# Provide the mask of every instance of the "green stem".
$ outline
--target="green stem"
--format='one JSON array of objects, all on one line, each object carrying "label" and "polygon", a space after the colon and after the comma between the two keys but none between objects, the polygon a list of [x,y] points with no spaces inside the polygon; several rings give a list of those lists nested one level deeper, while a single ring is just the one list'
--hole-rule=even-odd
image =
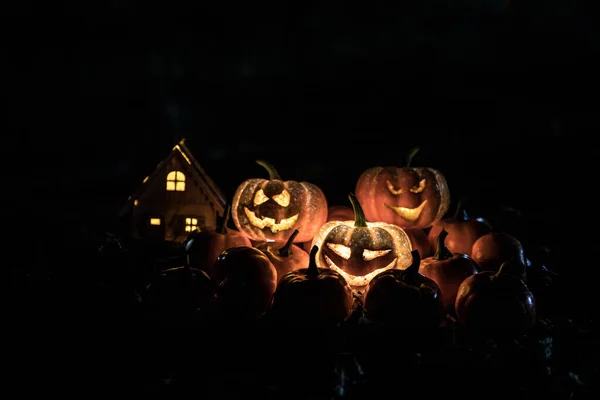
[{"label": "green stem", "polygon": [[299,229],[295,229],[294,231],[284,246],[279,249],[278,252],[279,256],[284,257],[288,257],[292,255],[293,253],[293,242],[296,237],[299,233]]},{"label": "green stem", "polygon": [[405,167],[409,168],[413,158],[420,149],[420,147],[413,147],[408,154],[406,159],[406,163]]},{"label": "green stem", "polygon": [[412,258],[412,262],[410,266],[407,268],[405,270],[406,275],[416,280],[417,276],[418,277],[421,259],[420,252],[416,249],[411,251]]},{"label": "green stem", "polygon": [[437,238],[437,246],[435,255],[432,257],[436,260],[446,260],[452,257],[452,253],[445,244],[445,239],[449,233],[443,229],[438,235]]},{"label": "green stem", "polygon": [[320,248],[316,245],[315,245],[311,247],[309,263],[307,270],[306,275],[310,277],[315,277],[321,274],[320,273],[316,261],[316,255],[319,249]]},{"label": "green stem", "polygon": [[256,160],[256,163],[262,166],[268,171],[269,175],[269,180],[281,180],[281,178],[279,174],[275,168],[272,164],[264,160]]},{"label": "green stem", "polygon": [[223,215],[220,219],[219,217],[218,220],[216,228],[216,232],[217,232],[221,234],[227,234],[227,226],[229,219],[231,207],[230,204],[227,204],[224,211]]},{"label": "green stem", "polygon": [[355,219],[354,227],[368,227],[364,213],[364,212],[359,202],[354,193],[350,193],[348,196],[353,208],[354,212],[354,221]]}]

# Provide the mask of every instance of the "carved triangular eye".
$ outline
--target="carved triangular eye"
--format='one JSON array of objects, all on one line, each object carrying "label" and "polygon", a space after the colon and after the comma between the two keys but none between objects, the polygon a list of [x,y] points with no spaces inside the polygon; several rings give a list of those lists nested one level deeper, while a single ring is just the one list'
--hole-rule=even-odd
[{"label": "carved triangular eye", "polygon": [[342,258],[347,260],[349,259],[351,254],[351,250],[350,248],[346,246],[341,244],[327,243],[327,247],[333,251],[336,254]]},{"label": "carved triangular eye", "polygon": [[281,193],[274,196],[271,198],[278,204],[283,207],[287,207],[289,205],[290,201],[290,195],[288,191],[284,189]]},{"label": "carved triangular eye", "polygon": [[255,197],[254,198],[254,206],[256,206],[264,203],[270,199],[267,197],[262,189],[259,189],[256,193]]},{"label": "carved triangular eye", "polygon": [[387,187],[391,194],[392,193],[394,195],[399,195],[403,193],[403,192],[402,188],[396,189],[392,183],[388,180],[387,182],[386,180]]},{"label": "carved triangular eye", "polygon": [[422,179],[419,183],[418,185],[413,186],[410,190],[410,192],[415,193],[421,193],[424,189],[426,184],[426,180],[424,179]]},{"label": "carved triangular eye", "polygon": [[379,257],[385,256],[386,255],[391,252],[391,249],[381,250],[373,250],[365,249],[363,250],[363,254],[362,256],[364,261],[370,261]]}]

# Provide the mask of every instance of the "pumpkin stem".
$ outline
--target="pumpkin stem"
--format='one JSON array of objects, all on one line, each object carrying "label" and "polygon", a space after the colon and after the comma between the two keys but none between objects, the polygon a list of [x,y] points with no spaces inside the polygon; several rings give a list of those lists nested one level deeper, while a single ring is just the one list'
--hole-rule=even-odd
[{"label": "pumpkin stem", "polygon": [[408,154],[406,159],[406,163],[405,167],[409,168],[413,158],[420,149],[420,147],[416,146],[418,147],[413,147]]},{"label": "pumpkin stem", "polygon": [[448,259],[452,257],[452,253],[445,244],[445,239],[449,233],[443,228],[439,234],[438,233],[437,240],[437,246],[435,255],[432,257],[436,260],[444,260]]},{"label": "pumpkin stem", "polygon": [[319,249],[320,248],[316,245],[315,245],[311,247],[309,263],[307,270],[306,275],[312,277],[318,276],[320,273],[316,261],[316,255]]},{"label": "pumpkin stem", "polygon": [[407,275],[413,277],[411,278],[415,278],[418,276],[421,259],[420,252],[416,249],[411,251],[412,261],[411,265],[405,269],[405,271]]},{"label": "pumpkin stem", "polygon": [[466,197],[461,197],[457,205],[453,219],[457,220],[458,221],[468,221],[468,215],[465,209],[464,208],[464,204],[466,201]]},{"label": "pumpkin stem", "polygon": [[256,160],[256,163],[262,166],[268,171],[269,175],[269,180],[281,180],[281,178],[279,174],[275,168],[272,164],[264,160],[258,159],[260,160]]},{"label": "pumpkin stem", "polygon": [[278,251],[279,256],[284,257],[288,257],[292,255],[293,253],[292,248],[293,250],[293,242],[296,237],[299,233],[299,229],[295,229],[292,234],[287,241],[285,245],[281,247]]},{"label": "pumpkin stem", "polygon": [[216,233],[217,232],[221,234],[227,234],[227,225],[229,220],[230,212],[231,207],[230,204],[226,204],[226,206],[223,215],[217,219]]},{"label": "pumpkin stem", "polygon": [[354,193],[350,193],[348,196],[353,208],[354,212],[354,221],[355,219],[354,227],[368,227],[364,213],[364,212],[359,202]]},{"label": "pumpkin stem", "polygon": [[[501,264],[498,270],[492,277],[495,278],[502,274],[511,274],[511,268],[514,268],[514,263],[519,263],[518,257],[512,257]],[[513,277],[517,274],[512,273]]]}]

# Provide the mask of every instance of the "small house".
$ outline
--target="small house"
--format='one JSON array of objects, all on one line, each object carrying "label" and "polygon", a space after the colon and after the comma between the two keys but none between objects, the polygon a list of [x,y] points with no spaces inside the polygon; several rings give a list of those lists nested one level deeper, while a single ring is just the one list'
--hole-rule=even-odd
[{"label": "small house", "polygon": [[223,214],[226,204],[226,200],[224,195],[196,160],[183,140],[175,145],[166,158],[160,162],[152,173],[144,179],[137,191],[129,197],[126,204],[120,211],[120,217],[125,220],[130,229],[131,238],[141,240],[163,240],[175,242],[183,242],[191,231],[199,227],[216,225],[217,217]]}]

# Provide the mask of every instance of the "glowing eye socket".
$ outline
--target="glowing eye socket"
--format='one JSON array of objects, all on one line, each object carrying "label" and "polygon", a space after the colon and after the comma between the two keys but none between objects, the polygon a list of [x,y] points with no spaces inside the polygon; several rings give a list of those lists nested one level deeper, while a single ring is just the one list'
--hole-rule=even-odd
[{"label": "glowing eye socket", "polygon": [[272,197],[273,200],[283,207],[287,207],[289,205],[290,201],[290,195],[288,191],[284,190],[283,192]]},{"label": "glowing eye socket", "polygon": [[368,261],[370,261],[379,257],[386,255],[391,252],[391,249],[381,250],[372,250],[364,249],[363,252],[363,260]]},{"label": "glowing eye socket", "polygon": [[391,194],[392,193],[394,195],[398,195],[402,194],[403,191],[402,188],[396,189],[390,181],[386,181],[387,187]]},{"label": "glowing eye socket", "polygon": [[264,194],[264,193],[262,189],[259,189],[256,194],[254,200],[254,206],[256,206],[264,203],[270,199]]},{"label": "glowing eye socket", "polygon": [[413,186],[410,190],[410,192],[415,193],[420,193],[424,190],[426,182],[426,181],[427,180],[423,179],[419,182],[418,187],[417,185]]},{"label": "glowing eye socket", "polygon": [[336,254],[344,259],[349,259],[351,254],[351,249],[348,247],[340,244],[326,243],[327,247],[330,249]]}]

